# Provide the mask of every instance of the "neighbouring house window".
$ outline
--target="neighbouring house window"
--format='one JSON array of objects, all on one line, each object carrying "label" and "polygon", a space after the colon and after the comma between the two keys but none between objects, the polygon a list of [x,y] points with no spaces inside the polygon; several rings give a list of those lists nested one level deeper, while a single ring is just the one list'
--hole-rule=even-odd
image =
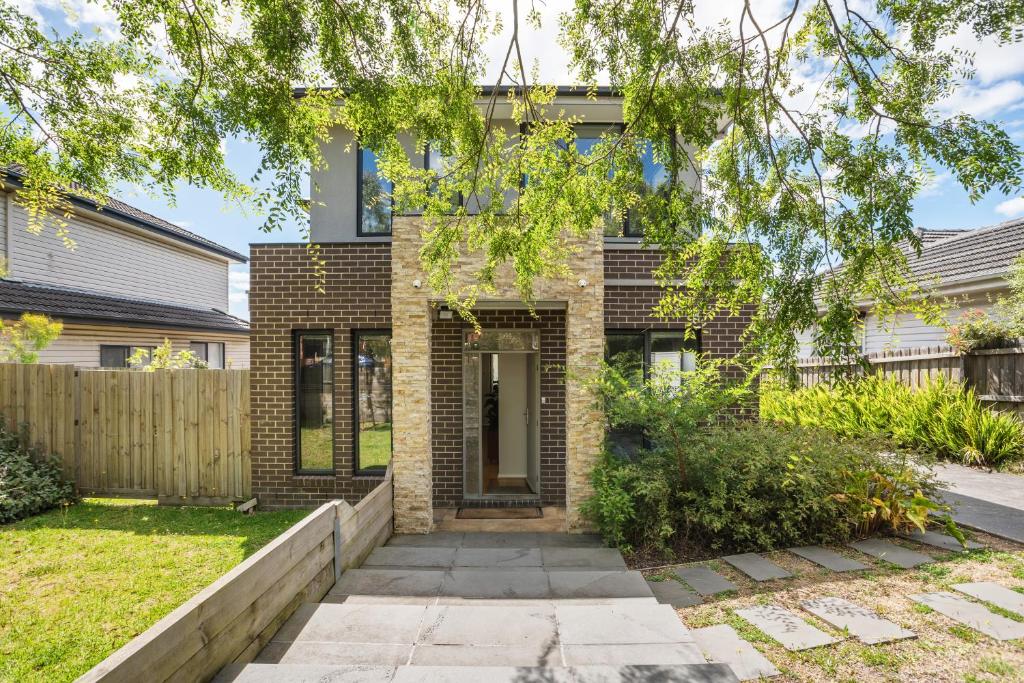
[{"label": "neighbouring house window", "polygon": [[368,474],[383,473],[392,457],[392,364],[390,331],[360,331],[354,333],[355,420],[355,469],[357,473]]},{"label": "neighbouring house window", "polygon": [[146,359],[139,367],[145,367],[151,362],[152,354],[156,347],[150,346],[118,345],[100,345],[100,367],[105,368],[125,368],[129,367],[129,359],[140,349],[150,352]]},{"label": "neighbouring house window", "polygon": [[332,333],[328,331],[296,332],[295,341],[296,363],[296,415],[297,459],[296,468],[299,473],[333,473],[334,467],[333,450],[333,354]]},{"label": "neighbouring house window", "polygon": [[225,365],[224,343],[220,342],[190,342],[190,350],[201,360],[205,361],[210,369],[224,369]]},{"label": "neighbouring house window", "polygon": [[[608,330],[605,337],[605,360],[626,376],[634,378],[638,385],[660,371],[672,371],[671,382],[678,386],[679,380],[677,371],[691,371],[696,369],[697,355],[700,349],[699,337],[687,339],[684,331],[640,331]],[[621,425],[609,429],[606,440],[609,450],[616,456],[630,458],[646,443],[640,426]]]},{"label": "neighbouring house window", "polygon": [[358,235],[363,236],[383,236],[390,235],[392,231],[393,202],[392,197],[393,183],[379,175],[378,160],[376,154],[368,148],[360,147],[358,160],[359,172],[359,214]]}]

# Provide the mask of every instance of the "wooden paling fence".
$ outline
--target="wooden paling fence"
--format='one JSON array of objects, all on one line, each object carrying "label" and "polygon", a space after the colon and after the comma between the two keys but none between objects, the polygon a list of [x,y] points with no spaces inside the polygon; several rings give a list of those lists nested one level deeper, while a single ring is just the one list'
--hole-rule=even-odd
[{"label": "wooden paling fence", "polygon": [[218,503],[251,498],[249,370],[160,370],[152,372],[86,369],[65,365],[0,364],[0,414],[9,429],[25,428],[29,445],[59,457],[66,477],[76,482],[80,492],[107,495],[154,496],[166,503]]},{"label": "wooden paling fence", "polygon": [[[871,354],[867,358],[871,373],[895,378],[908,386],[919,387],[940,376],[957,381],[962,381],[973,388],[980,399],[991,406],[1024,414],[1024,349],[1019,343],[1014,347],[978,350],[962,355],[947,346],[924,347]],[[822,358],[807,358],[797,362],[797,385],[809,386],[828,381],[839,374],[864,373],[863,368],[855,364],[836,364]]]}]

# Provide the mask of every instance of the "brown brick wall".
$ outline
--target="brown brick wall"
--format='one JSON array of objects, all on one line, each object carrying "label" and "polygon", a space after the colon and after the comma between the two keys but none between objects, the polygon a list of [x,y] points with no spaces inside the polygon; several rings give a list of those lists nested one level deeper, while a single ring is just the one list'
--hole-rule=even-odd
[{"label": "brown brick wall", "polygon": [[[636,330],[655,329],[682,329],[683,323],[681,319],[667,320],[654,317],[652,311],[661,298],[662,290],[654,285],[614,285],[614,279],[644,279],[649,277],[650,268],[656,267],[662,258],[659,252],[646,250],[607,250],[605,254],[605,265],[606,279],[604,294],[604,316],[606,329]],[[736,316],[720,315],[704,325],[700,332],[701,350],[716,358],[728,358],[734,356],[742,350],[741,336],[751,320],[753,306]],[[737,374],[734,369],[726,374]]]},{"label": "brown brick wall", "polygon": [[[352,422],[352,331],[367,329],[391,328],[390,285],[391,281],[390,244],[332,244],[322,246],[320,257],[326,270],[325,292],[317,293],[313,262],[303,244],[252,245],[250,267],[252,439],[252,483],[261,507],[310,507],[340,496],[353,504],[380,482],[376,477],[354,477]],[[334,475],[300,476],[295,475],[294,412],[294,360],[293,335],[296,330],[333,330],[334,358]]]},{"label": "brown brick wall", "polygon": [[[483,329],[539,329],[541,336],[541,373],[540,474],[541,498],[544,505],[564,506],[566,443],[564,365],[566,361],[565,312],[540,310],[536,319],[525,311],[481,311],[476,314]],[[433,320],[431,334],[431,395],[432,417],[433,493],[434,507],[452,507],[461,504],[463,493],[463,476],[462,335],[471,326],[456,317],[452,320]]]}]

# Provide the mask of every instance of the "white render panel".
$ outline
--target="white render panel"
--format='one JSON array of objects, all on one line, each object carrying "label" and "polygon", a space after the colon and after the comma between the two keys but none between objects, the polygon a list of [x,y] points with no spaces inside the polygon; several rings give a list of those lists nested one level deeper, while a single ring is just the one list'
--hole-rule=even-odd
[{"label": "white render panel", "polygon": [[171,330],[123,326],[83,325],[66,322],[61,336],[49,347],[40,353],[39,363],[72,364],[81,367],[100,367],[100,345],[159,346],[166,339],[171,339],[173,351],[188,350],[190,341],[221,342],[225,344],[226,368],[249,368],[249,338],[245,335],[211,332],[195,332],[177,329]]},{"label": "white render panel", "polygon": [[11,279],[70,287],[139,300],[159,301],[197,308],[228,310],[228,280],[229,264],[226,259],[208,256],[126,229],[121,229],[94,219],[83,213],[73,215],[68,222],[69,237],[75,242],[74,250],[69,249],[50,227],[38,235],[28,232],[25,210],[15,204],[8,259]]}]

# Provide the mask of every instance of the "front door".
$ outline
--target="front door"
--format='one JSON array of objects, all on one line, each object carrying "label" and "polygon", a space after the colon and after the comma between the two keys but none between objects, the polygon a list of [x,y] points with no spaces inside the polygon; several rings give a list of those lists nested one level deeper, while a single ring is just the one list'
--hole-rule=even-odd
[{"label": "front door", "polygon": [[499,354],[498,363],[500,380],[499,384],[498,421],[498,478],[526,480],[527,476],[527,468],[529,444],[528,363],[528,354],[516,353]]}]

